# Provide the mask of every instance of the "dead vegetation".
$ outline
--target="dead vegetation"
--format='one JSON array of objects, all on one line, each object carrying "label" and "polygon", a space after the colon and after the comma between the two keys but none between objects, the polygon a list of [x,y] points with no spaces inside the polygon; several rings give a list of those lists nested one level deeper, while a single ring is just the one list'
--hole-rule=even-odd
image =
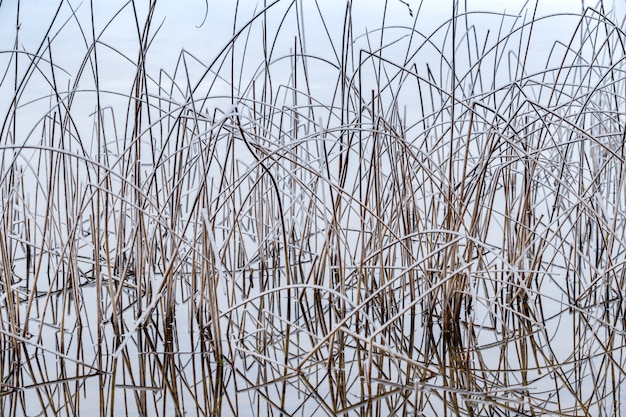
[{"label": "dead vegetation", "polygon": [[[106,41],[107,25],[69,14],[70,3],[62,3],[37,49],[22,49],[19,31],[14,31],[16,48],[2,52],[0,160],[0,344],[0,405],[2,416],[159,415],[421,416],[622,415],[625,343],[625,118],[624,34],[620,20],[599,5],[576,16],[537,16],[532,6],[511,14],[471,13],[458,3],[435,31],[422,33],[420,23],[429,19],[418,5],[382,1],[380,27],[356,33],[355,4],[344,5],[340,28],[315,2],[279,1],[236,9],[230,40],[220,40],[221,52],[206,62],[185,51],[161,72],[148,67],[161,22],[153,20],[162,4],[153,1],[146,11],[129,2],[107,24],[129,18],[136,23],[133,54]],[[529,62],[539,56],[535,30],[566,21],[572,29],[565,41],[554,42],[540,70]],[[65,68],[56,58],[64,46],[55,36],[69,32],[84,39],[79,65]],[[133,64],[127,90],[107,89],[109,59]],[[411,27],[390,24],[392,13],[400,12]],[[483,18],[497,23],[488,31],[477,24]]]}]

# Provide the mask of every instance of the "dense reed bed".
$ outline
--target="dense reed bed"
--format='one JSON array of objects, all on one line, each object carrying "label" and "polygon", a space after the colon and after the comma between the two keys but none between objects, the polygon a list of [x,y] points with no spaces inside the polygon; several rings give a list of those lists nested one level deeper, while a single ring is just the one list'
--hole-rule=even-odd
[{"label": "dense reed bed", "polygon": [[[60,1],[35,43],[26,41],[24,11],[1,2],[0,12],[16,22],[1,29],[15,44],[2,51],[0,160],[0,411],[1,415],[200,416],[520,416],[623,416],[625,408],[626,152],[624,145],[626,87],[623,19],[599,4],[576,14],[541,15],[534,6],[495,15],[454,2],[439,23],[416,2],[380,1],[376,28],[362,26],[359,5],[277,0],[232,6],[229,35],[205,41],[216,51],[204,57],[185,49],[163,64],[159,41],[181,35],[161,31],[163,2],[121,4],[115,11]],[[205,22],[189,22],[191,34],[218,23],[209,1]],[[557,26],[559,40],[536,35]],[[115,44],[122,26],[132,41]]]}]

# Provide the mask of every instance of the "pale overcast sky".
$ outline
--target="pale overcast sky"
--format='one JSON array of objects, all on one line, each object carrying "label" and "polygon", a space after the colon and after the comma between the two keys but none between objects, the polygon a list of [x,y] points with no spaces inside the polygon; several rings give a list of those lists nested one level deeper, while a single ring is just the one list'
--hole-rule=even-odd
[{"label": "pale overcast sky", "polygon": [[[183,48],[204,64],[210,64],[233,35],[233,26],[239,28],[260,10],[263,0],[240,0],[238,16],[234,23],[234,0],[162,0],[158,2],[153,22],[152,33],[162,24],[148,53],[148,70],[157,77],[161,68],[170,73],[175,69],[180,52]],[[101,86],[126,91],[128,83],[133,78],[120,75],[133,73],[133,64],[119,54],[125,55],[134,63],[137,53],[137,31],[132,12],[132,4],[122,0],[96,1],[94,14],[96,34],[102,33],[98,50],[98,58],[101,74]],[[73,80],[92,42],[90,2],[67,1],[62,3],[57,21],[48,36],[52,39],[52,55],[55,63],[68,71],[67,80]],[[427,36],[451,17],[453,0],[426,0],[422,3],[415,0],[387,0],[385,43],[404,36],[414,24],[417,31]],[[18,49],[36,53],[59,2],[47,0],[32,0],[21,3],[20,29]],[[533,32],[532,57],[542,66],[555,39],[568,40],[578,20],[576,16],[564,17],[539,22]],[[304,29],[307,53],[338,62],[313,0],[296,0],[303,7]],[[274,36],[286,13],[290,10],[278,37],[274,57],[289,56],[296,35],[294,2],[279,1],[267,16],[270,38]],[[368,38],[363,35],[381,27],[385,0],[360,0],[352,2],[354,35],[362,43],[361,48],[368,48]],[[519,14],[517,26],[523,21],[529,22],[535,2],[518,0],[469,0],[459,2],[464,10],[466,3],[469,10],[499,12],[505,11],[512,16]],[[251,77],[261,61],[260,20],[248,35],[246,31],[236,46],[247,70],[240,72],[242,78]],[[338,0],[317,0],[331,37],[336,45],[340,44],[346,2]],[[5,0],[0,3],[0,51],[9,51],[14,48],[17,0]],[[537,16],[559,13],[580,13],[584,2],[573,0],[539,0]],[[473,14],[470,23],[476,26],[478,35],[484,38],[489,29],[490,39],[494,40],[503,18],[497,15]],[[6,72],[11,54],[0,54],[0,69]],[[191,76],[199,76],[203,71],[202,65],[189,63]],[[141,26],[145,17],[145,2],[137,2],[138,13]],[[516,25],[511,16],[502,27],[506,30]],[[380,35],[375,32],[369,37],[369,42],[380,42]],[[247,50],[243,54],[244,37],[249,35]],[[89,77],[82,77],[81,86],[89,86]],[[587,0],[584,5],[596,7],[598,3]],[[530,10],[520,13],[524,4],[529,4]],[[59,71],[57,81],[63,82],[63,74]],[[617,18],[623,20],[623,5]],[[612,1],[605,1],[605,7],[612,7]],[[111,18],[126,5],[116,19]],[[35,97],[40,91],[29,92]],[[440,35],[445,37],[445,30],[440,30]],[[7,103],[0,103],[1,111]],[[374,49],[379,45],[369,45]]]}]

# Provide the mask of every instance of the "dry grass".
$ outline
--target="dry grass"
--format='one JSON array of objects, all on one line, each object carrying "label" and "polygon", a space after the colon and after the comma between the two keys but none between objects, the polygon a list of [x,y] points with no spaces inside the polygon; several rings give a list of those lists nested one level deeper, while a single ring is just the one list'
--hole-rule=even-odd
[{"label": "dry grass", "polygon": [[[151,42],[159,27],[156,2],[143,12],[130,3],[108,22],[112,25],[124,17],[137,22],[134,53],[106,42],[106,27],[68,16],[69,5],[61,4],[38,48],[25,50],[15,30],[15,49],[1,54],[2,126],[0,132],[0,286],[0,410],[4,416],[33,415],[205,415],[516,416],[520,415],[621,416],[626,359],[625,337],[626,157],[624,136],[626,89],[623,25],[601,7],[587,9],[579,16],[535,17],[532,7],[514,15],[471,14],[458,5],[433,33],[420,33],[421,8],[388,3],[378,30],[355,33],[354,9],[347,5],[341,28],[312,3],[276,1],[256,10],[236,9],[231,39],[209,63],[183,51],[173,68],[150,71]],[[539,71],[531,64],[539,44],[533,30],[572,21],[568,42],[555,44]],[[80,36],[84,46],[77,67],[57,64],[57,33]],[[134,65],[126,90],[107,89],[109,59]],[[399,9],[412,28],[387,23]],[[482,18],[499,23],[489,32],[476,25]],[[94,111],[85,121],[85,107]]]}]

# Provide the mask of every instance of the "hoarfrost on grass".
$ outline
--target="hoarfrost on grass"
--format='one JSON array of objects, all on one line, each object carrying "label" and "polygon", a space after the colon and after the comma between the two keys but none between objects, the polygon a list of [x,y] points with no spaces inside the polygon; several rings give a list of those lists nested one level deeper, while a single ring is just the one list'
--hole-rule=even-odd
[{"label": "hoarfrost on grass", "polygon": [[40,8],[0,6],[1,47],[0,214],[0,342],[0,406],[4,415],[139,415],[512,415],[540,414],[620,416],[624,374],[624,130],[623,11],[598,7],[553,12],[547,2],[503,12],[478,4],[440,8],[400,1],[361,4],[276,1],[261,5],[244,2],[237,8],[209,3],[206,21],[186,7],[169,9],[165,3],[101,5],[50,2]]}]

